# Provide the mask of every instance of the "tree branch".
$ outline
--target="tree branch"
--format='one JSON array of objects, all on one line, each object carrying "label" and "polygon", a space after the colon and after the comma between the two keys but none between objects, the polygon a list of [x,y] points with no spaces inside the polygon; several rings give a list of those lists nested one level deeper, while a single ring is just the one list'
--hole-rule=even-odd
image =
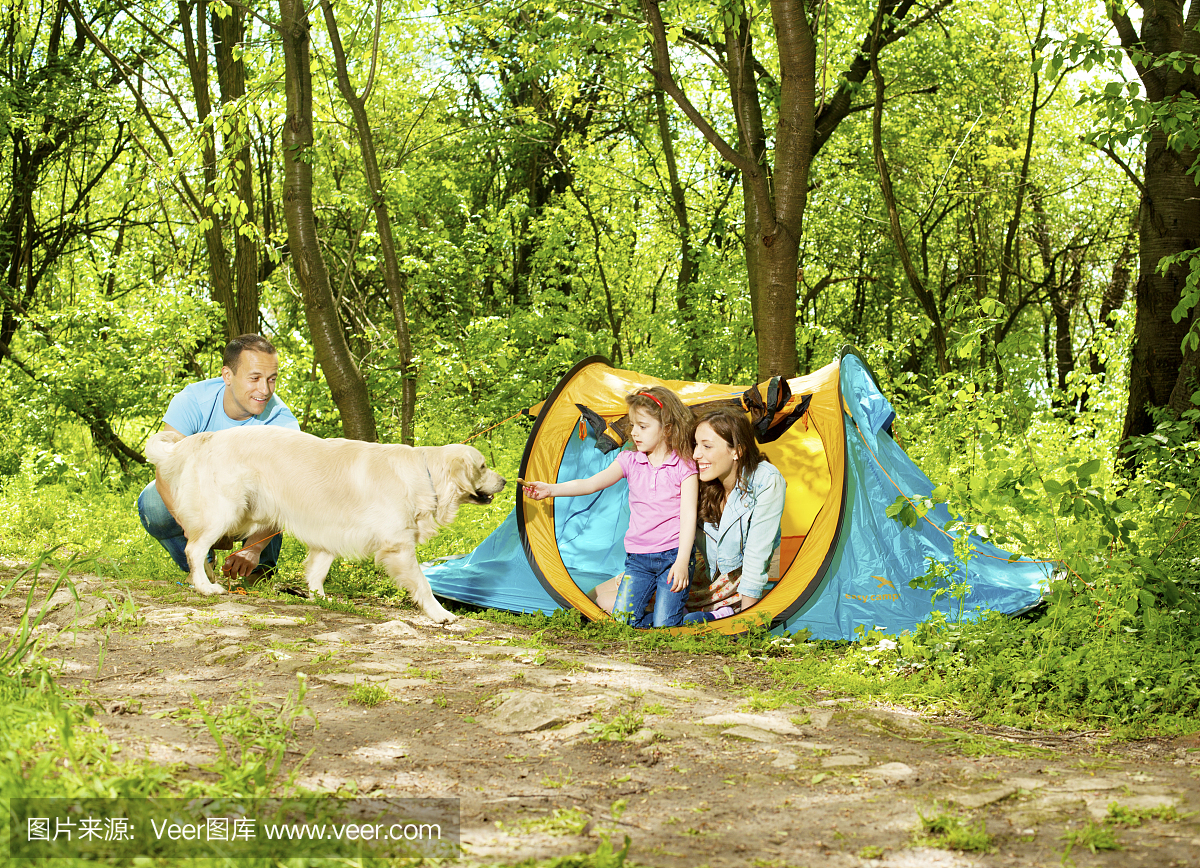
[{"label": "tree branch", "polygon": [[650,70],[658,86],[673,99],[683,112],[725,160],[736,167],[748,177],[762,183],[762,174],[757,164],[739,152],[720,135],[694,106],[675,81],[671,73],[669,52],[658,0],[641,0],[646,22],[651,32],[653,65]]},{"label": "tree branch", "polygon": [[1146,197],[1146,189],[1144,183],[1125,161],[1108,146],[1102,146],[1092,142],[1093,146],[1099,149],[1107,155],[1118,165],[1137,188],[1142,196]]}]

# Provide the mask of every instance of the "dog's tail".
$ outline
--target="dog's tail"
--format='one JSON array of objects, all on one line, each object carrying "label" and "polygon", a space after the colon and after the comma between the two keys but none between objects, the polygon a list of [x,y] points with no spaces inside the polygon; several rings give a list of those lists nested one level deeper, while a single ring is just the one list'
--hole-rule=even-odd
[{"label": "dog's tail", "polygon": [[151,464],[158,465],[166,461],[174,450],[174,444],[184,439],[184,435],[177,431],[162,431],[151,437],[145,447],[145,456]]}]

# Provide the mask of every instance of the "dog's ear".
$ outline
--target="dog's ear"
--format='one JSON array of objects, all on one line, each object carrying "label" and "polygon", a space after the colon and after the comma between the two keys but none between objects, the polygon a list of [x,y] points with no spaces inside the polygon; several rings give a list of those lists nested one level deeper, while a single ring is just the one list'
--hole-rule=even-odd
[{"label": "dog's ear", "polygon": [[465,494],[474,494],[478,486],[478,471],[476,465],[482,461],[482,456],[474,449],[470,447],[459,447],[453,449],[448,456],[448,465],[449,475],[458,489]]},{"label": "dog's ear", "polygon": [[436,488],[443,493],[454,493],[464,496],[474,493],[476,486],[470,458],[467,453],[473,451],[459,445],[447,445],[433,448],[425,452],[426,467]]}]

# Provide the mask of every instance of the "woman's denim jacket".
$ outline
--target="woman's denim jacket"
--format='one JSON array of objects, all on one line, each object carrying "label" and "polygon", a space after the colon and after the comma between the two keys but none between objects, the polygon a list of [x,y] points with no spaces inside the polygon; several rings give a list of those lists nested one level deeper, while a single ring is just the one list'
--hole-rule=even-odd
[{"label": "woman's denim jacket", "polygon": [[767,582],[771,560],[781,541],[781,519],[784,507],[786,483],[780,472],[765,460],[755,470],[749,481],[749,491],[744,491],[739,483],[726,502],[719,526],[710,522],[704,524],[705,553],[713,578],[742,567],[738,593],[760,599]]}]

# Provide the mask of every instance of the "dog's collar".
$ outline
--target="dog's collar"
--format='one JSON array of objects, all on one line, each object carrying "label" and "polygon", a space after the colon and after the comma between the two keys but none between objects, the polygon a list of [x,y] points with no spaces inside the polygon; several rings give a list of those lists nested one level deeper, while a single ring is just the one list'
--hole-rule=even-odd
[{"label": "dog's collar", "polygon": [[434,507],[433,512],[436,514],[438,507],[438,494],[437,487],[433,479],[427,463],[425,468],[432,488],[434,500]]}]

